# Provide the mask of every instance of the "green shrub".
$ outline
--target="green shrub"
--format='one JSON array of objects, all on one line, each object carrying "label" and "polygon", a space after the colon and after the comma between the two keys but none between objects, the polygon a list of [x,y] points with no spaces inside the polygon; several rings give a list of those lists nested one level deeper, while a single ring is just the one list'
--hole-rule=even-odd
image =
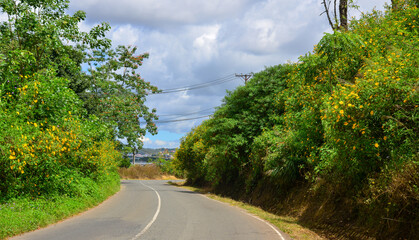
[{"label": "green shrub", "polygon": [[120,161],[118,167],[121,168],[129,168],[131,166],[131,162],[129,158],[123,157]]}]

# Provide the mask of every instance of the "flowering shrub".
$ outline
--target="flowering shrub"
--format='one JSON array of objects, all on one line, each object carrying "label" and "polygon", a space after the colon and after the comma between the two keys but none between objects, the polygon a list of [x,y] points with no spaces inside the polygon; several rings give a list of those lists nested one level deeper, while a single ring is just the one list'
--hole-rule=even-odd
[{"label": "flowering shrub", "polygon": [[[86,33],[79,30],[79,23],[86,17],[84,12],[78,11],[71,15],[67,14],[70,1],[53,1],[35,0],[27,1],[5,0],[0,2],[0,11],[6,18],[0,24],[0,200],[27,195],[33,197],[55,194],[82,195],[109,180],[115,181],[116,163],[121,160],[121,154],[115,149],[122,149],[115,143],[117,138],[126,139],[132,149],[141,146],[140,138],[148,131],[155,134],[157,128],[153,122],[157,117],[154,109],[150,110],[144,104],[148,92],[157,92],[157,88],[142,79],[137,71],[148,54],[136,55],[136,47],[119,46],[113,49],[111,41],[104,36],[111,27],[105,23],[99,24]],[[140,127],[139,120],[146,122],[146,127]],[[88,71],[83,71],[82,66],[89,66]]]},{"label": "flowering shrub", "polygon": [[54,193],[61,194],[78,194],[72,191],[72,183],[79,181],[83,178],[93,178],[111,171],[115,171],[115,166],[120,154],[114,150],[114,144],[109,140],[110,132],[99,134],[103,131],[100,124],[95,124],[93,120],[80,119],[76,114],[80,111],[80,102],[74,92],[66,86],[66,80],[54,77],[50,72],[42,73],[37,73],[31,76],[22,76],[25,80],[13,92],[5,91],[0,112],[1,122],[3,130],[0,134],[0,149],[2,153],[0,157],[0,167],[1,177],[0,190],[3,196],[13,197],[25,195],[35,196]]},{"label": "flowering shrub", "polygon": [[418,52],[414,50],[419,39],[417,33],[417,23],[418,9],[414,6],[408,8],[403,12],[392,12],[386,17],[376,12],[366,16],[358,22],[353,24],[354,32],[364,38],[364,62],[352,84],[337,84],[331,93],[326,95],[322,111],[322,122],[324,127],[326,144],[322,148],[322,160],[317,170],[324,171],[324,175],[332,173],[347,176],[343,181],[350,179],[352,184],[363,181],[373,172],[378,172],[386,166],[394,166],[410,159],[417,153],[418,137],[417,113],[418,61],[419,57]]}]

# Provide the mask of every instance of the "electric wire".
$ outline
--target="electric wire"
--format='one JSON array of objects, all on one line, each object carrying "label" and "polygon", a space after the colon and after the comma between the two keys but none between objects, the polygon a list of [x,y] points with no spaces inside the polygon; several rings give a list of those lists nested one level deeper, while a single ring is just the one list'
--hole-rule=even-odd
[{"label": "electric wire", "polygon": [[186,91],[192,90],[209,87],[221,84],[235,80],[236,78],[233,73],[229,75],[212,81],[211,81],[199,84],[196,84],[183,87],[177,88],[164,89],[159,92],[153,94],[159,94],[172,93]]},{"label": "electric wire", "polygon": [[[224,77],[219,78],[208,82],[197,84],[187,86],[178,88],[172,88],[161,90],[160,92],[154,93],[152,94],[159,94],[170,93],[186,91],[203,88],[221,84],[224,83],[232,81],[238,78],[233,74],[231,74]],[[179,122],[200,119],[212,116],[212,114],[208,115],[190,118],[173,119],[163,120],[157,120],[153,122],[157,124]],[[207,111],[215,109],[216,107],[206,109],[195,112],[180,114],[170,114],[160,115],[158,116],[173,117],[184,116],[188,116]]]},{"label": "electric wire", "polygon": [[192,118],[176,119],[166,120],[162,120],[161,121],[159,120],[153,122],[157,124],[165,123],[169,123],[178,122],[194,120],[208,117],[213,116],[211,115],[204,115],[206,116],[201,116]]},{"label": "electric wire", "polygon": [[185,113],[175,114],[161,114],[163,115],[158,114],[159,117],[169,117],[182,116],[186,116],[193,115],[199,113],[205,112],[211,110],[213,110],[217,107],[214,107],[210,108],[194,112]]},{"label": "electric wire", "polygon": [[229,78],[236,76],[233,74],[229,74],[231,75],[228,75],[224,77],[219,78],[208,82],[196,84],[191,85],[183,87],[177,88],[172,88],[166,89],[163,91],[179,90],[177,89],[190,88],[197,87],[197,86],[210,84],[215,83],[220,81],[224,81],[226,79],[231,79]]}]

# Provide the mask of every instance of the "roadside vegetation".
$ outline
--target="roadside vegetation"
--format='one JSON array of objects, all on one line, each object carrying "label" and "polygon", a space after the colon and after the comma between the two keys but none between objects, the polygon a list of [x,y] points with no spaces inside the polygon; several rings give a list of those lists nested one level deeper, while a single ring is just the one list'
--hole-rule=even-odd
[{"label": "roadside vegetation", "polygon": [[129,159],[125,158],[120,162],[118,172],[121,178],[124,179],[152,180],[170,180],[181,179],[185,177],[183,171],[177,169],[173,163],[172,159],[165,159],[160,157],[151,161],[147,164],[143,165],[132,165]]},{"label": "roadside vegetation", "polygon": [[[83,32],[78,29],[78,24],[85,19],[85,12],[79,11],[71,15],[67,15],[68,1],[24,0],[5,0],[0,2],[0,12],[7,19],[0,24],[0,239],[41,227],[96,205],[119,190],[118,166],[122,160],[121,151],[125,149],[116,139],[127,139],[129,149],[139,148],[141,144],[138,139],[148,131],[155,134],[156,127],[153,123],[155,110],[149,110],[144,104],[146,92],[155,92],[156,88],[143,80],[136,71],[148,54],[137,55],[135,47],[120,46],[113,48],[110,40],[104,37],[110,26],[104,23],[93,28],[88,32]],[[141,129],[138,122],[141,118],[146,125]]]},{"label": "roadside vegetation", "polygon": [[174,180],[178,178],[169,172],[171,171],[165,171],[165,169],[160,166],[156,164],[147,164],[145,165],[131,165],[131,166],[127,168],[123,167],[119,168],[118,172],[121,178],[121,179],[138,180]]},{"label": "roadside vegetation", "polygon": [[416,1],[396,1],[384,12],[374,11],[350,22],[348,26],[326,34],[312,51],[301,57],[298,62],[269,67],[253,76],[246,84],[227,94],[222,105],[218,108],[213,117],[192,130],[183,140],[175,155],[174,165],[187,176],[187,183],[209,187],[214,191],[261,207],[275,213],[288,215],[297,218],[298,222],[332,238],[359,239],[357,234],[361,232],[362,238],[393,239],[413,239],[419,235],[419,208],[418,107],[419,51],[418,20],[419,10]]},{"label": "roadside vegetation", "polygon": [[57,222],[63,219],[73,216],[99,204],[115,193],[120,189],[119,177],[115,172],[98,182],[83,183],[85,184],[78,187],[83,189],[78,196],[71,196],[58,194],[52,195],[44,195],[33,199],[22,197],[14,199],[10,199],[0,205],[0,239],[1,239],[38,229]]}]

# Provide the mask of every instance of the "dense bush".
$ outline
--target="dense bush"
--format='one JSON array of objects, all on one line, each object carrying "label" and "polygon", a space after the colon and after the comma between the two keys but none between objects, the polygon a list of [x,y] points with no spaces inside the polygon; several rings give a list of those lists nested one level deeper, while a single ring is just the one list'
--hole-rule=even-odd
[{"label": "dense bush", "polygon": [[13,197],[25,195],[36,196],[46,194],[78,194],[76,184],[91,178],[96,179],[102,174],[115,171],[115,164],[121,155],[115,151],[110,129],[106,128],[95,119],[82,119],[76,115],[80,110],[80,101],[75,93],[67,87],[67,80],[55,77],[52,71],[36,73],[31,76],[23,76],[24,82],[12,92],[6,90],[3,99],[0,111],[1,124],[3,130],[0,134],[1,168],[1,177],[0,189],[2,196]]},{"label": "dense bush", "polygon": [[[351,23],[349,31],[337,31],[325,35],[312,52],[300,58],[298,63],[274,66],[258,73],[245,85],[228,94],[212,118],[204,122],[185,137],[175,155],[175,160],[179,168],[186,171],[189,180],[193,182],[205,180],[207,184],[225,189],[246,188],[249,192],[260,184],[274,184],[273,188],[283,192],[302,182],[309,184],[320,180],[340,196],[347,196],[372,216],[372,212],[383,214],[373,220],[378,224],[384,219],[411,223],[411,212],[419,212],[419,194],[417,178],[418,156],[418,107],[419,51],[418,20],[419,10],[412,1],[401,1],[397,7],[384,13],[375,11]],[[389,205],[385,213],[380,210],[386,200]],[[396,194],[410,196],[405,198]]]},{"label": "dense bush", "polygon": [[[0,10],[7,20],[0,22],[0,201],[24,197],[34,198],[55,195],[82,196],[86,193],[94,193],[96,188],[108,179],[117,180],[106,176],[115,175],[117,166],[122,160],[116,138],[126,138],[132,147],[137,147],[141,144],[138,139],[146,131],[155,132],[156,128],[152,121],[156,116],[144,105],[146,90],[157,91],[157,89],[141,79],[136,71],[148,54],[135,56],[136,47],[119,46],[114,50],[110,41],[104,37],[109,25],[101,24],[92,28],[90,32],[81,32],[77,26],[85,17],[85,13],[79,11],[70,16],[66,12],[68,1],[54,1],[36,0],[26,1],[6,0],[0,2]],[[137,121],[141,115],[147,123],[145,128],[141,128]],[[82,71],[82,64],[90,65],[89,72]]]}]

